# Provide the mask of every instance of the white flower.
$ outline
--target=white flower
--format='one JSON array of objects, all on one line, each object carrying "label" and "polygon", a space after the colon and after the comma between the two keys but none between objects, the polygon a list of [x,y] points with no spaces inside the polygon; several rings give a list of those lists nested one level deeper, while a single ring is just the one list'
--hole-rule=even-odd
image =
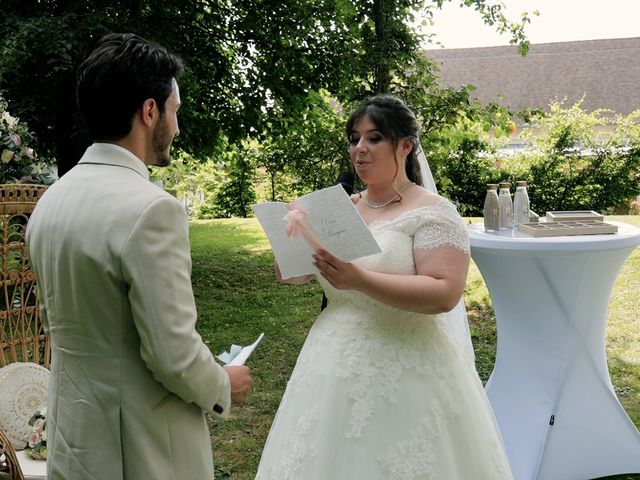
[{"label": "white flower", "polygon": [[5,164],[12,160],[14,153],[10,150],[6,149],[2,151],[0,158],[0,160]]},{"label": "white flower", "polygon": [[19,119],[10,115],[7,111],[3,112],[2,120],[7,123],[8,127],[12,129],[16,127],[18,123]]},{"label": "white flower", "polygon": [[7,103],[0,94],[0,184],[16,182],[21,183],[32,183],[49,182],[47,164],[52,163],[51,159],[40,160],[29,144],[35,140],[32,134],[25,123],[20,122],[18,117],[12,116],[7,110]]}]

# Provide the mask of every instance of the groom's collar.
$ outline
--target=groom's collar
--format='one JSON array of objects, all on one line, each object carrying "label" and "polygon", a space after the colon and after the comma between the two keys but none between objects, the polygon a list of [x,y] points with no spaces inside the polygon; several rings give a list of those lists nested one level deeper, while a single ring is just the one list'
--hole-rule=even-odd
[{"label": "groom's collar", "polygon": [[118,145],[110,143],[93,143],[87,150],[79,162],[79,164],[97,164],[117,166],[131,169],[148,180],[149,178],[149,172],[147,167],[144,162],[130,151]]}]

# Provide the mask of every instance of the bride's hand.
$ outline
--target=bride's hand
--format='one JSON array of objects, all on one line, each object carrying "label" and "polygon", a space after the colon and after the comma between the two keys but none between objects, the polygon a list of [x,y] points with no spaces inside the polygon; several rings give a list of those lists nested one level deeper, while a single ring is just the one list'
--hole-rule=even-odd
[{"label": "bride's hand", "polygon": [[334,288],[341,289],[349,289],[356,290],[362,280],[362,269],[352,263],[342,261],[328,252],[322,249],[317,251],[313,256],[314,260],[314,264],[321,274]]}]

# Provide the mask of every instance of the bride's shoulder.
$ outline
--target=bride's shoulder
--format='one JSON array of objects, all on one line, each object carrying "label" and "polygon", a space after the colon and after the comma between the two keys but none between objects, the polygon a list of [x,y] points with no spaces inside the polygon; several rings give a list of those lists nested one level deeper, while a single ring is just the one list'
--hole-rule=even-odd
[{"label": "bride's shoulder", "polygon": [[416,189],[415,196],[414,195],[415,208],[418,208],[434,206],[443,206],[447,207],[453,204],[449,200],[423,187],[418,186]]},{"label": "bride's shoulder", "polygon": [[448,199],[433,192],[427,190],[421,187],[421,191],[416,193],[414,200],[416,202],[411,210],[420,222],[424,223],[443,222],[448,223],[453,222],[462,221],[457,206]]}]

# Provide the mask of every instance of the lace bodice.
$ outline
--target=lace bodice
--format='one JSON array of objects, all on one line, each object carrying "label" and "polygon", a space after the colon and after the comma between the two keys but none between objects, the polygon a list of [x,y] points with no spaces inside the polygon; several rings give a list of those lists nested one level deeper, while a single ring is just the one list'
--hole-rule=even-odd
[{"label": "lace bodice", "polygon": [[452,246],[464,252],[469,254],[469,242],[467,230],[463,220],[452,203],[442,197],[439,202],[402,213],[394,219],[377,221],[370,224],[370,228],[374,234],[379,231],[392,230],[403,234],[413,239],[413,249],[430,250],[445,246]]},{"label": "lace bodice", "polygon": [[[388,273],[410,275],[415,274],[415,267],[413,255],[414,250],[431,250],[448,246],[453,247],[465,253],[469,253],[469,239],[465,224],[452,203],[443,198],[438,203],[405,212],[394,219],[375,221],[369,225],[370,229],[381,249],[380,253],[361,258],[354,262],[369,270]],[[372,303],[379,307],[381,304],[357,292],[343,291],[336,290],[322,278],[317,276],[329,300],[339,300],[347,298],[351,301]]]}]

